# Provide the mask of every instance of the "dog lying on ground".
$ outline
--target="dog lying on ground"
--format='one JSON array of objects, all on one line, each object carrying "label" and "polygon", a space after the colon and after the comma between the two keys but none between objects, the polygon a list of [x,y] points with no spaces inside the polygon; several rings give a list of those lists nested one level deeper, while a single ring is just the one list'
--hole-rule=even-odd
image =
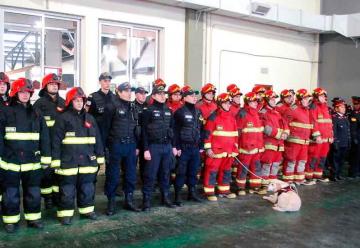
[{"label": "dog lying on ground", "polygon": [[285,212],[289,211],[297,211],[300,209],[301,205],[301,200],[299,196],[296,191],[292,188],[290,184],[282,181],[280,180],[274,179],[276,180],[271,180],[267,190],[271,192],[275,192],[275,193],[269,196],[264,196],[263,199],[265,199],[269,201],[274,204],[273,209],[277,211]]}]

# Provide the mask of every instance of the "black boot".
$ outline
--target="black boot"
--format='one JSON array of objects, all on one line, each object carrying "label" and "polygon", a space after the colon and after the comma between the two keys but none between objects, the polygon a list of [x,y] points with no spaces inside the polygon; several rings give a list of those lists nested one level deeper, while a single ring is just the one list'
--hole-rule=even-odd
[{"label": "black boot", "polygon": [[28,221],[27,225],[29,225],[27,226],[33,228],[38,229],[43,229],[44,226],[42,222],[40,221],[42,220],[36,220],[32,221]]},{"label": "black boot", "polygon": [[52,209],[54,205],[53,206],[53,201],[51,197],[52,196],[48,196],[44,198],[45,209]]},{"label": "black boot", "polygon": [[202,202],[202,200],[197,194],[196,188],[194,187],[189,187],[188,198],[188,200],[198,202]]},{"label": "black boot", "polygon": [[133,193],[128,193],[126,194],[125,195],[125,200],[124,209],[136,212],[137,212],[141,211],[139,209],[135,207],[133,199]]},{"label": "black boot", "polygon": [[162,204],[169,208],[175,208],[175,205],[171,202],[170,198],[169,193],[163,193],[162,196]]},{"label": "black boot", "polygon": [[113,198],[108,199],[107,209],[106,214],[109,216],[111,216],[115,214],[115,210],[116,204],[115,197]]},{"label": "black boot", "polygon": [[72,223],[72,217],[62,217],[61,220],[61,224],[64,225],[71,225]]},{"label": "black boot", "polygon": [[85,218],[92,220],[97,220],[97,215],[94,211],[83,215]]},{"label": "black boot", "polygon": [[183,206],[182,200],[181,197],[181,190],[177,189],[175,191],[175,199],[174,204],[179,207]]},{"label": "black boot", "polygon": [[19,224],[5,224],[5,225],[4,227],[6,232],[9,233],[13,233],[17,231],[18,225]]},{"label": "black boot", "polygon": [[143,202],[142,211],[143,211],[147,212],[151,210],[151,200],[150,196],[148,196],[144,195],[143,198]]}]

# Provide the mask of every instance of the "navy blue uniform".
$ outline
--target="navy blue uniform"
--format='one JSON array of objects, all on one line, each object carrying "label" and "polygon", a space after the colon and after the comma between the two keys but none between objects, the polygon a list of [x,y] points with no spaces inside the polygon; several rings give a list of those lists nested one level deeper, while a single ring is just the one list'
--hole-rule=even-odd
[{"label": "navy blue uniform", "polygon": [[349,115],[350,123],[351,139],[352,143],[351,143],[350,164],[351,164],[349,174],[352,177],[360,176],[360,110],[352,110]]},{"label": "navy blue uniform", "polygon": [[146,162],[144,158],[144,151],[141,136],[142,117],[144,109],[145,108],[147,107],[147,103],[140,104],[139,102],[135,100],[134,102],[136,114],[138,118],[137,123],[137,132],[141,131],[140,132],[140,136],[138,142],[139,153],[138,157],[139,167],[140,176],[142,183],[144,180],[143,178],[144,170]]}]

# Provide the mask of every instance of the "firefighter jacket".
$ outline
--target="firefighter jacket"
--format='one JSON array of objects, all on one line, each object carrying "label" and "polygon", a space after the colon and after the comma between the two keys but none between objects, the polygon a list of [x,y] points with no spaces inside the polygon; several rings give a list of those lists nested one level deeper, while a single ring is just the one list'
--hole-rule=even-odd
[{"label": "firefighter jacket", "polygon": [[79,173],[96,173],[98,169],[98,164],[104,164],[104,153],[101,139],[97,124],[94,118],[83,110],[79,112],[70,107],[65,112],[58,116],[55,122],[52,139],[52,160],[51,167],[57,168],[55,172],[60,175],[70,176],[71,175],[75,175]]},{"label": "firefighter jacket", "polygon": [[212,149],[215,156],[215,158],[232,157],[237,156],[238,152],[238,132],[236,124],[236,121],[231,112],[225,111],[221,108],[219,108],[209,116],[204,129],[205,134],[204,143],[204,149]]},{"label": "firefighter jacket", "polygon": [[334,137],[334,142],[333,144],[335,149],[343,148],[345,147],[350,148],[351,143],[350,130],[350,123],[346,115],[343,115],[337,112],[334,112],[332,116],[333,125]]},{"label": "firefighter jacket", "polygon": [[137,143],[140,136],[136,129],[138,125],[138,113],[135,108],[135,104],[131,102],[120,99],[120,97],[116,97],[113,101],[113,106],[110,111],[107,111],[104,116],[108,125],[104,127],[109,133],[106,140],[109,144],[114,143],[120,143],[124,144]]},{"label": "firefighter jacket", "polygon": [[194,147],[199,147],[201,143],[202,133],[202,127],[203,121],[200,110],[196,109],[194,104],[185,103],[183,107],[176,111],[174,115],[174,131],[176,147],[177,149],[181,149],[182,145],[190,145]]},{"label": "firefighter jacket", "polygon": [[298,102],[291,106],[284,114],[285,118],[288,123],[290,131],[290,135],[288,137],[286,141],[288,142],[300,144],[304,145],[308,145],[310,142],[310,138],[314,139],[321,134],[320,133],[317,128],[317,123],[311,123],[309,111],[308,107],[304,107]]},{"label": "firefighter jacket", "polygon": [[41,167],[45,168],[49,166],[51,162],[50,137],[46,123],[42,115],[32,107],[30,103],[25,106],[22,104],[14,101],[10,106],[4,109],[0,114],[0,140],[1,168],[5,170],[10,170],[18,172],[23,171],[27,171],[40,169]]},{"label": "firefighter jacket", "polygon": [[154,100],[152,106],[151,104],[148,108],[144,108],[143,117],[142,136],[144,149],[145,151],[149,150],[149,144],[171,144],[175,147],[173,127],[174,129],[174,123],[173,116],[170,110],[165,103],[160,103]]},{"label": "firefighter jacket", "polygon": [[209,117],[217,108],[217,106],[215,102],[214,101],[210,102],[208,102],[204,100],[200,100],[196,105],[196,107],[200,110],[203,117],[205,121],[209,118]]},{"label": "firefighter jacket", "polygon": [[322,142],[328,142],[332,143],[333,139],[333,132],[332,119],[328,109],[328,107],[326,103],[321,103],[317,101],[314,101],[310,106],[309,110],[311,122],[316,126],[317,126],[317,129],[320,133],[322,140]]},{"label": "firefighter jacket", "polygon": [[167,107],[171,110],[172,113],[174,113],[180,108],[184,105],[182,101],[177,101],[179,102],[173,101],[169,101],[169,99],[166,103]]},{"label": "firefighter jacket", "polygon": [[264,127],[259,115],[258,109],[256,109],[246,106],[240,110],[239,114],[237,117],[237,127],[239,131],[239,152],[242,154],[256,154],[264,151],[264,141],[263,137]]},{"label": "firefighter jacket", "polygon": [[288,104],[284,102],[280,101],[277,104],[276,109],[282,116],[291,106]]},{"label": "firefighter jacket", "polygon": [[41,112],[45,119],[47,125],[50,129],[51,130],[55,123],[55,120],[58,115],[64,111],[65,105],[65,100],[58,95],[60,94],[57,94],[55,100],[46,92],[44,92],[43,96],[38,99],[34,104],[34,108],[40,112]]},{"label": "firefighter jacket", "polygon": [[231,104],[230,111],[233,115],[235,118],[236,118],[241,108],[240,104],[237,104],[233,102]]},{"label": "firefighter jacket", "polygon": [[290,131],[286,122],[278,111],[268,105],[264,105],[266,106],[260,111],[260,119],[262,120],[264,127],[264,146],[266,150],[284,151],[284,142],[281,138],[282,134],[285,133],[289,136]]}]

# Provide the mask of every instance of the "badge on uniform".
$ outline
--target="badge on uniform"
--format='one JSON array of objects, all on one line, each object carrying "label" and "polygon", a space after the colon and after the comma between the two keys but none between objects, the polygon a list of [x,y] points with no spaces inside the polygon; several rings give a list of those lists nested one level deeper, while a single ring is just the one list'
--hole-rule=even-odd
[{"label": "badge on uniform", "polygon": [[351,118],[351,119],[352,122],[356,122],[358,120],[355,118]]},{"label": "badge on uniform", "polygon": [[170,116],[172,114],[169,112],[165,112],[165,115]]},{"label": "badge on uniform", "polygon": [[16,132],[16,127],[5,127],[5,131],[8,132]]},{"label": "badge on uniform", "polygon": [[319,119],[323,119],[323,115],[321,114],[319,114],[318,117]]},{"label": "badge on uniform", "polygon": [[51,117],[49,116],[44,116],[44,119],[47,121],[51,120]]},{"label": "badge on uniform", "polygon": [[97,108],[98,112],[99,113],[103,113],[104,111],[104,107],[99,107]]},{"label": "badge on uniform", "polygon": [[91,101],[88,100],[86,103],[87,106],[90,106],[91,105]]},{"label": "badge on uniform", "polygon": [[223,130],[223,126],[219,125],[217,125],[216,128],[216,130]]},{"label": "badge on uniform", "polygon": [[64,110],[65,109],[61,107],[57,107],[57,111],[59,112],[63,112]]},{"label": "badge on uniform", "polygon": [[121,110],[119,110],[118,113],[122,115],[125,114],[125,111]]},{"label": "badge on uniform", "polygon": [[75,137],[75,132],[66,132],[65,135],[65,137]]},{"label": "badge on uniform", "polygon": [[188,119],[192,119],[194,117],[191,115],[185,115],[185,118]]},{"label": "badge on uniform", "polygon": [[91,126],[92,126],[90,122],[86,121],[84,123],[85,128],[91,128]]},{"label": "badge on uniform", "polygon": [[91,156],[90,159],[92,161],[96,159],[96,156]]},{"label": "badge on uniform", "polygon": [[253,127],[254,126],[253,122],[248,122],[247,125],[247,127]]}]

